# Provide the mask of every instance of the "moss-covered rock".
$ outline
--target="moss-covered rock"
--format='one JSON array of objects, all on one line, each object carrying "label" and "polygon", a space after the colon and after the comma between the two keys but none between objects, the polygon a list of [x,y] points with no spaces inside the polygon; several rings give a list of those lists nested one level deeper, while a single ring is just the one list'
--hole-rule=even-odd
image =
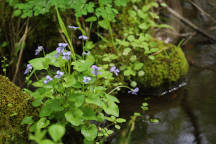
[{"label": "moss-covered rock", "polygon": [[[189,67],[187,60],[181,48],[176,46],[172,44],[167,44],[162,41],[151,38],[150,42],[154,42],[159,50],[149,55],[145,55],[145,50],[143,49],[136,50],[132,48],[130,53],[126,56],[117,54],[110,52],[111,46],[110,46],[103,42],[100,42],[97,47],[93,52],[96,56],[97,59],[100,64],[109,65],[114,65],[121,70],[118,76],[115,80],[124,84],[129,85],[134,81],[138,84],[138,87],[145,87],[145,88],[162,86],[164,84],[171,84],[176,82],[182,78],[184,78],[187,74]],[[123,53],[125,47],[119,47],[119,53]],[[137,69],[137,65],[142,64],[141,68]],[[149,56],[153,56],[155,58],[150,60]],[[130,60],[135,56],[136,56],[136,60]],[[151,47],[154,48],[156,47]]]},{"label": "moss-covered rock", "polygon": [[26,126],[21,125],[21,122],[25,116],[34,115],[34,112],[36,115],[36,111],[31,105],[31,97],[27,94],[21,91],[21,89],[11,82],[5,77],[0,75],[0,143],[3,144],[25,144],[28,137],[27,134],[27,130]]},{"label": "moss-covered rock", "polygon": [[164,84],[165,83],[171,83],[176,82],[181,78],[185,77],[188,71],[189,66],[185,56],[181,48],[171,44],[166,44],[163,42],[158,40],[157,42],[160,50],[154,55],[155,59],[154,60],[146,59],[144,62],[143,70],[145,73],[143,77],[135,77],[135,80],[140,84],[145,87],[157,87]]}]

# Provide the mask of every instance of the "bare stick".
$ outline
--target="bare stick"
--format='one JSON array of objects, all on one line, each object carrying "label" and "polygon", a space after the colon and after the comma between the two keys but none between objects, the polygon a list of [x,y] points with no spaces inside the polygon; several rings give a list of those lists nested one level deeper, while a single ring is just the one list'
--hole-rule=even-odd
[{"label": "bare stick", "polygon": [[194,2],[190,0],[189,2],[194,6],[202,13],[206,15],[208,17],[215,23],[216,23],[216,19],[214,18],[200,7],[195,3]]},{"label": "bare stick", "polygon": [[18,59],[16,66],[16,69],[13,77],[13,81],[15,84],[17,73],[18,73],[20,64],[22,57],[24,49],[24,45],[26,40],[29,29],[29,25],[28,27],[29,23],[29,19],[27,19],[27,21],[24,34],[23,35],[19,42],[20,44],[21,42],[21,48]]},{"label": "bare stick", "polygon": [[185,23],[198,32],[204,36],[205,36],[214,41],[216,41],[216,39],[212,36],[202,29],[195,25],[187,19],[182,16],[175,11],[171,8],[167,6],[168,7],[166,7],[168,11],[176,17],[183,21]]}]

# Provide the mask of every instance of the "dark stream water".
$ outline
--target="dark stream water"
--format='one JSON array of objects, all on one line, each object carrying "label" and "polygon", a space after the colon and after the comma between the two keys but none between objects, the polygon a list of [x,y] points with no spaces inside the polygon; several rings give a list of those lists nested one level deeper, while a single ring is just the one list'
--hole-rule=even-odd
[{"label": "dark stream water", "polygon": [[[149,111],[143,113],[141,117],[137,118],[134,131],[132,133],[130,140],[130,144],[216,144],[216,45],[212,44],[192,43],[192,46],[185,47],[185,53],[189,60],[191,64],[188,77],[187,85],[181,88],[166,95],[160,96],[154,96],[148,101],[149,105]],[[140,106],[146,99],[142,96],[120,96],[120,102],[121,100],[120,108],[122,116],[127,118],[135,112],[141,112]],[[119,140],[124,130],[117,136],[119,137],[113,139],[112,142],[114,144],[118,143],[119,144]],[[149,122],[148,118],[156,118],[160,121],[157,123],[153,123]],[[214,11],[211,8],[210,11]],[[215,1],[212,2],[216,3]]]},{"label": "dark stream water", "polygon": [[[216,67],[216,45],[200,45],[186,51],[186,54],[192,59],[194,64],[190,66],[189,77],[186,85],[178,90],[163,96],[155,96],[148,101],[149,105],[149,111],[143,114],[143,116],[137,119],[135,124],[135,128],[131,136],[131,144],[216,144],[216,75],[215,71]],[[141,103],[145,101],[144,97],[140,96],[122,96],[120,98],[121,102],[120,109],[123,117],[127,117],[127,118],[135,112],[141,112],[140,105],[141,107]],[[157,123],[152,123],[147,120],[149,118],[156,118],[160,121]],[[117,139],[113,139],[113,143],[117,143]]]}]

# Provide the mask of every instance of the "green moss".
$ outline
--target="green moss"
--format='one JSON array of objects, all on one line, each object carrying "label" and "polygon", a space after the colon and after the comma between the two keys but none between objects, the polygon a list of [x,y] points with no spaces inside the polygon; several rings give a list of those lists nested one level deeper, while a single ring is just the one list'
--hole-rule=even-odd
[{"label": "green moss", "polygon": [[160,51],[159,53],[155,55],[155,59],[153,60],[148,59],[144,60],[144,65],[143,70],[146,74],[141,78],[135,78],[137,82],[138,82],[145,87],[157,87],[165,83],[169,83],[176,82],[181,78],[183,78],[187,74],[189,66],[184,54],[181,48],[171,44],[166,44],[161,41],[157,40],[156,40],[159,46]]},{"label": "green moss", "polygon": [[0,143],[3,144],[7,144],[11,143],[16,144],[22,144],[26,143],[27,138],[27,133],[26,126],[21,125],[21,122],[25,116],[27,116],[31,115],[37,111],[31,106],[31,97],[25,93],[21,91],[21,89],[8,80],[6,77],[0,75]]}]

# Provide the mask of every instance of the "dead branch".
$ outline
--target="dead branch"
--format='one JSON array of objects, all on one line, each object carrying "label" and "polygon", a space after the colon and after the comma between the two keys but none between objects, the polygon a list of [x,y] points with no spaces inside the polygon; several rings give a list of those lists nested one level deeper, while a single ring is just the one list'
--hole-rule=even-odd
[{"label": "dead branch", "polygon": [[169,12],[173,15],[178,18],[186,24],[188,25],[195,30],[204,36],[209,38],[210,39],[214,41],[216,41],[216,38],[211,35],[204,30],[200,28],[187,19],[182,16],[175,11],[171,8],[168,6],[166,7]]},{"label": "dead branch", "polygon": [[195,3],[194,2],[190,0],[189,2],[195,7],[203,14],[210,18],[214,23],[216,23],[216,19],[211,16],[210,14],[205,11]]},{"label": "dead branch", "polygon": [[19,69],[22,57],[24,49],[25,43],[29,30],[29,19],[27,19],[27,21],[24,34],[23,35],[19,42],[20,45],[21,43],[21,48],[18,59],[16,66],[16,69],[14,74],[12,82],[13,81],[15,83],[18,71],[19,71]]}]

